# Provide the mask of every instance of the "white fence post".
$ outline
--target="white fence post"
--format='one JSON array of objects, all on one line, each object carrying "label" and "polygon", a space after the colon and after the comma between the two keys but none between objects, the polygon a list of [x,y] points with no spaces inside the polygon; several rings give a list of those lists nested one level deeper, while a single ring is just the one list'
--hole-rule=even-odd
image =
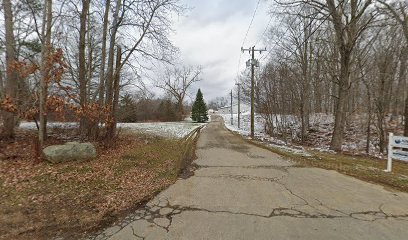
[{"label": "white fence post", "polygon": [[384,171],[389,172],[393,171],[392,170],[392,156],[393,148],[392,144],[393,138],[393,133],[389,133],[389,137],[388,150],[387,169]]}]

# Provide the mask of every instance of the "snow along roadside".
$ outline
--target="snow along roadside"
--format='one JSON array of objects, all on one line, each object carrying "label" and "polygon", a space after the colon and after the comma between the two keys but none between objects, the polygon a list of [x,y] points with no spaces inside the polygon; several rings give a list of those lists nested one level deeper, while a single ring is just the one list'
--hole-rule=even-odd
[{"label": "snow along roadside", "polygon": [[[281,150],[295,154],[304,156],[308,157],[313,156],[306,151],[303,147],[299,146],[290,145],[281,140],[272,137],[267,135],[264,131],[263,120],[260,115],[255,115],[255,119],[254,128],[255,128],[254,139],[263,143],[270,147],[277,148]],[[237,114],[233,114],[233,125],[231,125],[231,114],[219,114],[224,120],[224,124],[227,129],[242,136],[247,139],[251,139],[250,136],[250,122],[246,120],[249,118],[244,117],[241,121],[241,125],[238,130]]]}]

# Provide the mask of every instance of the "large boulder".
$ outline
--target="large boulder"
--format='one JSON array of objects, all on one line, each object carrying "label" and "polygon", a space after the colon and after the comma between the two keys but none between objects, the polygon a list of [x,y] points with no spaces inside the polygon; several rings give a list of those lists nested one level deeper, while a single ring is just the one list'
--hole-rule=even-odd
[{"label": "large boulder", "polygon": [[69,161],[86,160],[96,158],[96,150],[94,146],[90,143],[69,142],[63,145],[54,145],[47,147],[42,151],[47,161],[54,163],[69,162]]}]

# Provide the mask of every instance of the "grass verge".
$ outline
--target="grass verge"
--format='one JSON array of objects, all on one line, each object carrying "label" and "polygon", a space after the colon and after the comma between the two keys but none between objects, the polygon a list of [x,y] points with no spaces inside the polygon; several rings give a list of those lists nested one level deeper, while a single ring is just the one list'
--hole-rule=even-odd
[{"label": "grass verge", "polygon": [[310,150],[307,151],[309,156],[293,153],[280,148],[271,146],[268,144],[263,142],[251,140],[247,140],[249,142],[278,154],[289,160],[294,162],[297,166],[304,167],[314,167],[329,170],[334,170],[340,173],[373,183],[379,184],[385,187],[389,190],[394,190],[408,192],[408,164],[400,161],[393,161],[393,170],[390,174],[383,171],[386,167],[386,160],[364,156],[357,156],[338,153],[329,153]]},{"label": "grass verge", "polygon": [[99,151],[99,157],[91,161],[60,164],[51,164],[44,162],[38,165],[32,166],[27,159],[16,159],[0,161],[0,239],[49,239],[57,237],[62,237],[68,239],[78,239],[96,231],[114,222],[150,199],[159,192],[175,182],[185,164],[193,155],[196,138],[192,136],[181,140],[150,137],[140,137],[128,136],[118,140],[114,148]]}]

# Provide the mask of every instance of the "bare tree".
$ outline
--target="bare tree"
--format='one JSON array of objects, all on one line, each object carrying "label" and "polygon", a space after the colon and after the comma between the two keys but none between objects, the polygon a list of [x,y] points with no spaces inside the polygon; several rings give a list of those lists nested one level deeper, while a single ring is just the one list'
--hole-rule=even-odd
[{"label": "bare tree", "polygon": [[[82,9],[80,15],[79,46],[78,44],[79,49],[78,59],[79,65],[79,90],[80,106],[83,107],[87,104],[87,79],[86,74],[87,70],[85,53],[86,49],[86,45],[87,21],[88,13],[90,4],[90,0],[82,0]],[[84,136],[88,126],[86,119],[82,118],[80,122],[80,131]]]},{"label": "bare tree", "polygon": [[347,104],[352,83],[350,76],[352,68],[352,60],[356,43],[367,28],[375,16],[372,12],[371,6],[373,2],[372,0],[352,0],[348,1],[336,0],[303,0],[292,2],[280,2],[286,6],[300,6],[305,5],[313,9],[322,16],[314,14],[300,14],[303,16],[310,18],[323,19],[323,21],[330,20],[334,30],[336,51],[339,57],[338,68],[336,72],[337,93],[337,97],[335,109],[335,124],[330,149],[340,151],[343,141],[347,110]]},{"label": "bare tree", "polygon": [[[50,110],[51,96],[70,103],[57,109],[65,109],[69,104],[80,119],[80,132],[83,137],[93,138],[99,135],[98,123],[116,122],[116,111],[123,86],[130,84],[142,87],[141,72],[149,62],[160,61],[171,62],[176,54],[177,50],[170,41],[174,13],[179,14],[183,9],[177,0],[149,0],[143,1],[107,0],[103,1],[75,0],[54,1],[50,0],[20,0],[14,1],[6,0],[1,3],[4,14],[5,32],[0,31],[0,35],[6,47],[6,58],[0,60],[0,68],[7,70],[0,82],[2,106],[6,97],[28,109],[38,107],[40,112],[39,139],[42,146],[47,135],[46,130],[47,117],[54,121],[55,116],[46,113]],[[15,116],[11,113],[4,112],[4,135],[11,138],[14,134]],[[39,71],[29,75],[17,74],[22,70],[16,68],[30,63],[39,66]],[[47,66],[51,61],[50,56],[57,58],[54,66]],[[65,72],[65,61],[69,67]],[[33,109],[35,117],[38,109]],[[64,50],[63,58],[60,49]],[[17,111],[24,112],[25,108]]]},{"label": "bare tree", "polygon": [[346,116],[346,104],[349,94],[349,90],[351,86],[350,76],[353,51],[357,40],[366,29],[372,18],[371,16],[365,14],[372,2],[371,0],[361,1],[355,0],[340,2],[337,6],[335,0],[326,0],[327,8],[329,12],[331,20],[333,24],[336,36],[336,43],[340,57],[340,67],[338,79],[338,97],[335,115],[335,123],[331,146],[332,150],[340,151],[343,141]]},{"label": "bare tree", "polygon": [[107,106],[111,106],[113,97],[113,92],[114,70],[114,63],[115,47],[117,39],[116,40],[116,35],[121,22],[123,18],[123,11],[121,16],[120,14],[120,10],[122,5],[122,0],[117,0],[116,2],[115,11],[113,17],[113,21],[111,31],[111,36],[109,46],[108,61],[106,77],[106,82],[105,87],[106,85],[106,90],[105,105]]},{"label": "bare tree", "polygon": [[[2,4],[4,11],[5,33],[6,60],[6,78],[5,95],[15,102],[16,100],[17,89],[19,78],[18,73],[15,67],[12,67],[18,62],[17,56],[15,51],[16,45],[14,34],[14,25],[13,18],[12,5],[10,0],[3,0]],[[2,135],[6,138],[14,138],[15,133],[14,131],[16,123],[15,114],[8,112],[4,114],[3,126],[3,130]]]},{"label": "bare tree", "polygon": [[383,33],[378,42],[373,48],[373,53],[374,51],[376,62],[376,74],[373,78],[375,95],[375,109],[379,139],[379,143],[380,153],[384,152],[386,145],[386,114],[388,113],[391,106],[392,86],[397,71],[398,55],[393,50],[398,43],[395,30]]},{"label": "bare tree", "polygon": [[[115,96],[119,86],[120,77],[123,69],[136,54],[161,61],[168,61],[171,55],[159,54],[160,56],[147,50],[150,46],[157,46],[163,53],[172,51],[173,47],[170,43],[167,36],[170,28],[169,12],[176,12],[182,10],[177,4],[177,0],[165,0],[135,1],[129,2],[117,0],[111,33],[108,58],[108,63],[106,77],[106,87],[105,106],[110,109],[111,119],[116,118],[114,109],[118,104],[119,96]],[[138,28],[125,44],[118,42],[115,35],[129,29],[129,27]],[[121,51],[116,51],[123,56],[115,56],[118,61],[114,67],[114,55],[115,47]],[[108,139],[112,138],[112,129],[107,129]],[[115,128],[113,123],[109,128]]]},{"label": "bare tree", "polygon": [[200,81],[200,75],[202,70],[201,67],[185,66],[181,68],[175,68],[171,70],[167,69],[161,83],[156,86],[164,90],[168,93],[173,97],[174,97],[177,103],[178,112],[182,117],[184,114],[184,108],[183,103],[190,87],[191,87],[193,83]]},{"label": "bare tree", "polygon": [[98,89],[99,93],[99,97],[98,102],[101,107],[104,103],[105,83],[105,75],[106,55],[106,47],[108,30],[109,16],[109,15],[111,0],[106,0],[105,4],[104,17],[103,17],[102,44],[101,62],[99,76],[99,85]]},{"label": "bare tree", "polygon": [[[379,3],[384,6],[386,12],[393,18],[394,18],[397,23],[401,26],[406,42],[406,46],[408,46],[408,5],[406,1],[394,1],[390,3],[382,0],[378,0]],[[405,120],[404,129],[404,135],[408,137],[408,95],[406,95],[405,104],[405,111],[404,116]],[[405,75],[405,65],[403,65],[401,70],[404,75]]]},{"label": "bare tree", "polygon": [[42,42],[41,57],[41,70],[40,88],[39,93],[40,97],[39,104],[39,118],[40,122],[39,127],[39,135],[38,135],[40,150],[44,143],[46,138],[47,132],[46,134],[47,114],[46,104],[48,93],[47,83],[49,80],[49,67],[48,59],[51,49],[51,38],[52,16],[52,0],[46,0],[45,5],[43,18],[41,38]]},{"label": "bare tree", "polygon": [[4,81],[3,74],[4,73],[0,72],[0,98],[3,98],[4,96]]}]

